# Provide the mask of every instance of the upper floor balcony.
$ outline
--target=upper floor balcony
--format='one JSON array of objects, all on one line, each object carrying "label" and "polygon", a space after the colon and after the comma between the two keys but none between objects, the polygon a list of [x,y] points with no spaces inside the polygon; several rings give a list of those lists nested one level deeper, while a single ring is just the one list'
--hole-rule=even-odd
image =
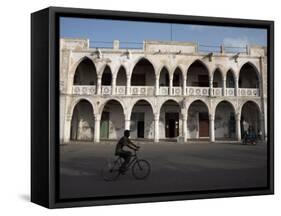
[{"label": "upper floor balcony", "polygon": [[113,95],[162,96],[184,96],[227,97],[242,96],[260,97],[260,76],[253,64],[247,63],[241,67],[237,75],[231,70],[224,73],[218,68],[211,73],[202,61],[197,60],[189,66],[187,71],[182,71],[178,66],[172,73],[164,66],[159,72],[155,72],[154,67],[147,59],[143,58],[135,65],[130,73],[122,66],[114,75],[109,66],[105,66],[102,74],[97,74],[95,66],[91,60],[86,58],[78,66],[75,72],[72,88],[72,94],[81,95]]}]

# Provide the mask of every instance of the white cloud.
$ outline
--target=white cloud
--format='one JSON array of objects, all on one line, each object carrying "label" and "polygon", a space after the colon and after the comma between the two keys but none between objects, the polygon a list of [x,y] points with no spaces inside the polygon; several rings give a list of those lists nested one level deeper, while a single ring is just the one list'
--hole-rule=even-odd
[{"label": "white cloud", "polygon": [[231,47],[244,47],[249,44],[249,41],[247,37],[239,37],[237,38],[225,38],[223,41],[224,46]]}]

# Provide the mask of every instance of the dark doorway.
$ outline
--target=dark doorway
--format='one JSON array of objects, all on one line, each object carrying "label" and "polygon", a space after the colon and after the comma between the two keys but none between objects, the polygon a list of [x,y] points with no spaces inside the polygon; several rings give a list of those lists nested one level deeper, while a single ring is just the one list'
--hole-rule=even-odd
[{"label": "dark doorway", "polygon": [[137,137],[140,138],[144,138],[144,121],[138,121],[137,124]]},{"label": "dark doorway", "polygon": [[131,130],[132,138],[144,138],[145,136],[144,123],[145,117],[145,113],[143,112],[133,112],[131,116],[131,119],[133,123]]},{"label": "dark doorway", "polygon": [[165,134],[167,138],[173,138],[178,136],[179,134],[179,114],[177,113],[166,113],[165,118]]},{"label": "dark doorway", "polygon": [[208,113],[206,112],[200,112],[199,115],[199,137],[209,137],[209,122]]},{"label": "dark doorway", "polygon": [[101,119],[100,134],[100,138],[104,139],[108,139],[109,135],[109,112],[103,112],[102,115]]}]

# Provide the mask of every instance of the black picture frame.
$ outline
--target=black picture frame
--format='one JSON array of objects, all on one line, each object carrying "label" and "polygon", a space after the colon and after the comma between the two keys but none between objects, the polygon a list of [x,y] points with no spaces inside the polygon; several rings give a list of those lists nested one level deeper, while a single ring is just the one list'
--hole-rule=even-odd
[{"label": "black picture frame", "polygon": [[[163,201],[180,200],[184,200],[227,197],[274,194],[274,21],[238,19],[194,16],[131,12],[103,10],[68,8],[54,7],[50,7],[36,12],[31,15],[31,201],[48,208],[56,208],[101,205]],[[142,21],[151,21],[175,23],[196,24],[223,26],[250,27],[267,29],[268,35],[267,39],[268,75],[268,120],[267,124],[268,128],[267,163],[267,175],[268,183],[267,187],[261,188],[222,190],[214,190],[195,192],[184,192],[138,195],[122,196],[91,198],[63,199],[59,199],[58,168],[59,152],[59,87],[59,24],[58,20],[60,16],[69,17],[97,18]]]}]

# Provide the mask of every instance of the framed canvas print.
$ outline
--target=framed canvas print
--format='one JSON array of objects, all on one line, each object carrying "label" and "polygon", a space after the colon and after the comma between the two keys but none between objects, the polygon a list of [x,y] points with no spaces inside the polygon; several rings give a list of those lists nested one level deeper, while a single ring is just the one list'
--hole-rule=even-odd
[{"label": "framed canvas print", "polygon": [[50,7],[33,13],[31,17],[31,71],[32,95],[31,192],[32,202],[51,208],[193,199],[273,194],[273,143],[274,124],[273,99],[274,21],[187,16],[84,9]]}]

